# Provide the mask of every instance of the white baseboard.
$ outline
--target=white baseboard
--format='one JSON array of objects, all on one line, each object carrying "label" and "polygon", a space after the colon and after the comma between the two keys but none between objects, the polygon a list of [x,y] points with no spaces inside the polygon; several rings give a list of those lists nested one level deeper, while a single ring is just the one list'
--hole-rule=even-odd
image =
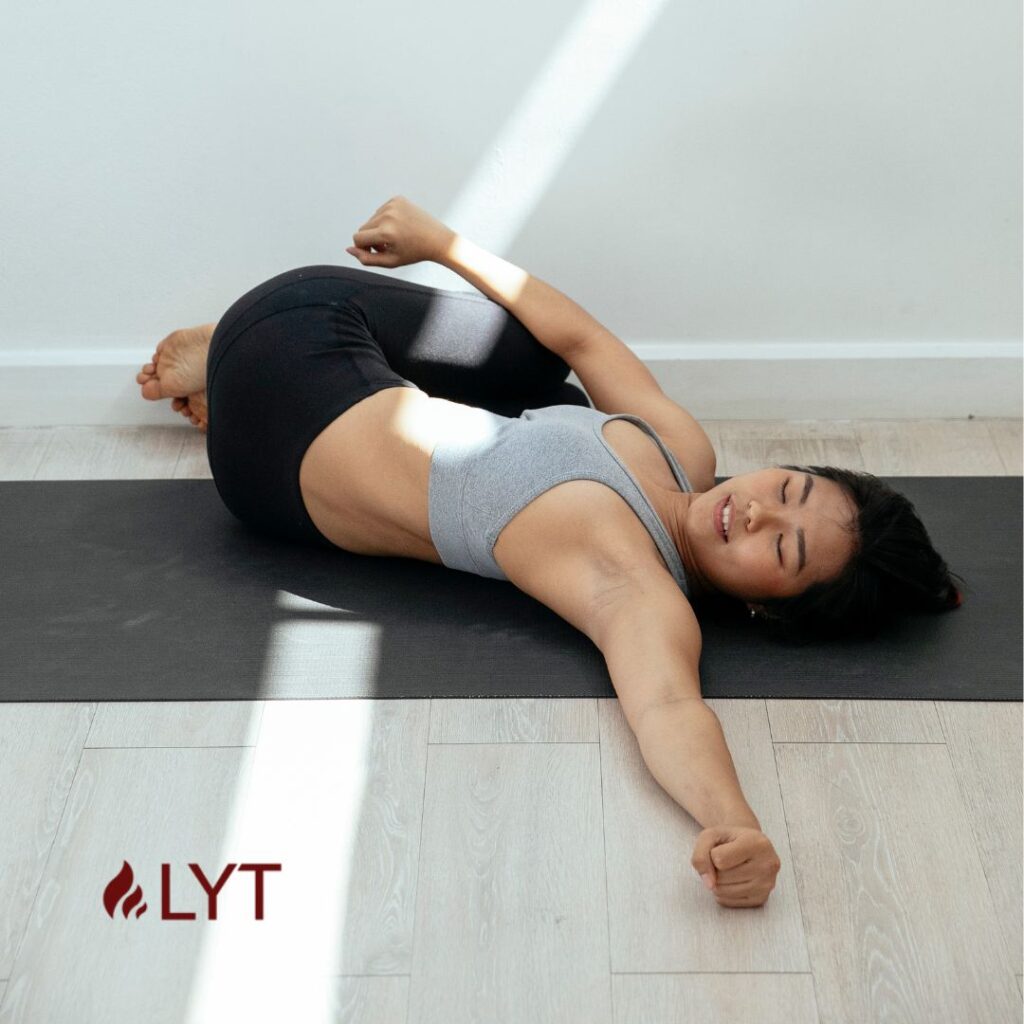
[{"label": "white baseboard", "polygon": [[[1019,418],[1022,414],[1022,351],[1018,341],[928,342],[654,342],[634,342],[629,347],[645,361],[665,392],[699,419],[820,419]],[[184,421],[170,410],[169,403],[143,401],[134,377],[151,353],[122,349],[65,349],[0,352],[0,427],[83,425],[173,425]]]}]

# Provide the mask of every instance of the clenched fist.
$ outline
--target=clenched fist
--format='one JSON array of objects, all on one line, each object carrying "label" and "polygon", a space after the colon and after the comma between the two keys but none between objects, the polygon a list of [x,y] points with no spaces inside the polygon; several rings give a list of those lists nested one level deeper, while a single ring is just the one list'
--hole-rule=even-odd
[{"label": "clenched fist", "polygon": [[354,246],[345,249],[364,265],[393,268],[428,260],[437,260],[444,254],[455,235],[447,226],[403,196],[396,196],[386,202],[353,235]]},{"label": "clenched fist", "polygon": [[781,862],[770,840],[759,830],[752,827],[723,825],[710,827],[702,831],[697,839],[690,862],[699,874],[710,877],[714,894],[719,904],[728,907],[754,907],[763,905],[774,887]]}]

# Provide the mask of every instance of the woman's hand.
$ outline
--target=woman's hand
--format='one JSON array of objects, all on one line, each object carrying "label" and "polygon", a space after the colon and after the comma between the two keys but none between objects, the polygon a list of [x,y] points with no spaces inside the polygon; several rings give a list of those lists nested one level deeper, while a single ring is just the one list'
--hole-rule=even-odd
[{"label": "woman's hand", "polygon": [[701,832],[694,847],[691,863],[700,875],[710,877],[712,889],[719,904],[728,907],[755,907],[764,904],[774,886],[781,863],[771,841],[758,828],[725,825],[708,827]]},{"label": "woman's hand", "polygon": [[364,265],[393,268],[426,260],[439,260],[456,234],[441,222],[403,196],[396,196],[384,204],[353,235],[354,246],[345,249]]}]

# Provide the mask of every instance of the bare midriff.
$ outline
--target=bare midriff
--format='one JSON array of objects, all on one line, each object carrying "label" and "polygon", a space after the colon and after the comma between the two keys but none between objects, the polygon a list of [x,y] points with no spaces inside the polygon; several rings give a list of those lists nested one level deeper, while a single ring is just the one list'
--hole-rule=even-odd
[{"label": "bare midriff", "polygon": [[[304,456],[300,471],[300,490],[309,515],[320,532],[334,544],[350,552],[374,555],[408,557],[442,563],[429,535],[428,490],[431,457],[436,444],[463,436],[481,413],[472,407],[429,396],[417,388],[393,387],[372,394],[347,410],[318,435]],[[634,531],[640,522],[628,504],[612,489],[592,480],[562,482],[544,492],[517,513],[501,532],[493,553],[500,566],[527,557],[542,557],[549,543],[557,543],[560,528],[578,542],[579,523],[599,517],[606,527],[610,516],[621,516],[625,530]],[[612,420],[603,426],[605,438],[633,473],[649,497],[655,489],[680,490],[657,444],[639,427],[625,420]]]}]

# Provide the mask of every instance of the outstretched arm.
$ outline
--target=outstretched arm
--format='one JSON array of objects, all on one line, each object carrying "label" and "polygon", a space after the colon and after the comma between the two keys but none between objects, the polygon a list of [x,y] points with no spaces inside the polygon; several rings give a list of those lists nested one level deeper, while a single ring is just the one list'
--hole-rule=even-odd
[{"label": "outstretched arm", "polygon": [[623,585],[605,609],[595,641],[605,660],[622,708],[650,772],[665,791],[703,826],[735,823],[759,829],[759,821],[745,800],[717,715],[701,698],[698,667],[702,646],[699,625],[692,608],[668,573]]},{"label": "outstretched arm", "polygon": [[733,907],[762,906],[773,888],[781,864],[771,841],[762,833],[760,822],[744,798],[720,722],[712,709],[701,699],[698,677],[700,638],[695,614],[670,577],[648,576],[640,585],[625,583],[605,609],[593,637],[603,653],[622,708],[637,739],[644,762],[659,785],[702,826],[691,859],[692,866],[708,880],[720,905]]}]

